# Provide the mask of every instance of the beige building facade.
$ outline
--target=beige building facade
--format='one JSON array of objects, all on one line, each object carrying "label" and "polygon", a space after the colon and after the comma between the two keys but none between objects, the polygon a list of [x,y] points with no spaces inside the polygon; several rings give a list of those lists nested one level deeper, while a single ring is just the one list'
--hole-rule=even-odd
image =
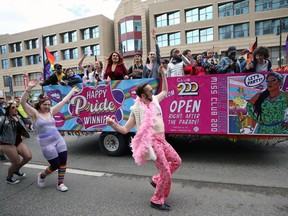
[{"label": "beige building facade", "polygon": [[[189,49],[193,54],[202,53],[210,49],[214,50],[220,58],[224,56],[225,51],[232,45],[236,46],[239,56],[242,49],[250,48],[257,38],[258,46],[267,46],[270,52],[270,58],[275,69],[280,62],[287,65],[287,58],[285,48],[286,37],[288,30],[288,1],[278,0],[246,0],[230,1],[204,0],[200,1],[182,0],[122,0],[114,14],[114,20],[109,19],[102,15],[98,15],[86,18],[11,35],[0,35],[0,59],[1,63],[0,72],[0,89],[7,99],[21,95],[24,89],[24,78],[30,79],[37,78],[42,70],[41,57],[43,56],[41,42],[43,36],[44,45],[56,58],[56,62],[62,64],[64,68],[71,67],[77,71],[78,63],[84,53],[90,54],[83,62],[94,61],[96,55],[98,60],[103,61],[105,69],[105,59],[111,51],[118,51],[124,58],[127,69],[133,64],[133,57],[135,53],[141,53],[145,64],[148,51],[155,51],[155,45],[151,37],[151,30],[155,29],[162,58],[169,58],[170,50],[175,47],[182,51]],[[41,91],[40,87],[34,92],[37,96]],[[9,86],[9,79],[11,79],[13,90]],[[282,49],[279,51],[280,43]]]}]

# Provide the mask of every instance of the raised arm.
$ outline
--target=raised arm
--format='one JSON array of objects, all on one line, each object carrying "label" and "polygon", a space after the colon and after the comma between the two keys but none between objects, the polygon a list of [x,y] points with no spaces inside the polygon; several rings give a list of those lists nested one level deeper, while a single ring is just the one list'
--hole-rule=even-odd
[{"label": "raised arm", "polygon": [[164,69],[162,65],[161,65],[158,70],[159,70],[160,73],[162,78],[162,89],[160,93],[156,95],[156,99],[157,98],[159,102],[166,96],[168,92],[168,88],[167,77],[166,77]]},{"label": "raised arm", "polygon": [[37,85],[39,81],[36,79],[32,79],[34,80],[29,81],[27,89],[24,92],[21,97],[20,102],[25,112],[31,117],[33,121],[36,119],[37,110],[33,107],[28,104],[27,101],[28,97],[31,92],[32,88],[33,88]]},{"label": "raised arm", "polygon": [[128,120],[124,126],[122,126],[116,123],[112,118],[108,117],[106,119],[107,124],[110,126],[116,131],[122,134],[126,134],[134,127],[136,123],[135,121],[134,114],[131,112]]},{"label": "raised arm", "polygon": [[83,72],[84,72],[83,62],[84,60],[87,56],[87,55],[88,54],[84,53],[78,64],[79,69]]},{"label": "raised arm", "polygon": [[60,110],[64,105],[66,103],[70,100],[71,96],[76,92],[79,92],[79,88],[77,87],[73,87],[69,93],[63,98],[63,100],[56,105],[51,108],[51,110],[52,116],[53,116],[59,112]]}]

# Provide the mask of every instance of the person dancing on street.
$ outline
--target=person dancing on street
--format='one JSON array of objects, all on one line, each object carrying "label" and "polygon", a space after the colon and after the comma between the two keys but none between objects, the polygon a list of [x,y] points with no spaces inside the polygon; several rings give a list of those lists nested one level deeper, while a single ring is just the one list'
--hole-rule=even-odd
[{"label": "person dancing on street", "polygon": [[58,170],[58,180],[57,189],[64,193],[69,188],[64,185],[64,178],[66,170],[67,156],[67,149],[66,142],[60,134],[56,127],[55,122],[54,115],[58,113],[65,103],[67,103],[71,97],[74,93],[79,91],[78,87],[73,87],[71,91],[63,98],[63,100],[56,105],[52,107],[52,101],[46,96],[40,95],[38,102],[35,104],[35,108],[26,103],[28,96],[31,92],[31,89],[35,87],[38,83],[38,79],[32,79],[28,84],[28,88],[24,92],[21,98],[21,103],[24,109],[31,118],[33,122],[35,133],[36,131],[37,138],[42,150],[42,152],[47,161],[49,162],[50,166],[43,172],[38,173],[38,180],[37,182],[39,187],[45,187],[45,178],[50,174],[56,170]]},{"label": "person dancing on street", "polygon": [[[14,102],[8,104],[5,108],[5,115],[0,116],[0,147],[5,155],[7,156],[11,164],[8,170],[8,175],[5,181],[9,184],[16,184],[20,182],[20,180],[13,177],[13,173],[14,174],[20,177],[24,177],[27,175],[19,171],[21,167],[22,167],[32,159],[32,155],[31,152],[25,143],[23,142],[22,137],[30,138],[30,136],[26,129],[25,124],[21,118],[18,114],[17,104]],[[19,154],[22,158],[22,161],[19,156]]]},{"label": "person dancing on street", "polygon": [[151,207],[160,210],[168,211],[172,208],[164,202],[170,193],[171,183],[171,176],[180,166],[182,162],[180,157],[170,144],[165,139],[165,132],[162,111],[159,102],[167,95],[168,89],[167,79],[162,65],[158,68],[162,78],[162,91],[158,94],[154,96],[152,87],[147,83],[143,83],[137,86],[136,90],[137,98],[134,105],[131,108],[131,112],[128,120],[124,126],[117,124],[113,119],[109,117],[106,119],[108,125],[118,132],[124,134],[128,133],[136,124],[137,132],[131,143],[132,150],[135,161],[138,165],[144,164],[148,160],[155,160],[155,165],[159,172],[159,174],[150,178],[150,183],[155,189],[154,194],[151,199]]}]

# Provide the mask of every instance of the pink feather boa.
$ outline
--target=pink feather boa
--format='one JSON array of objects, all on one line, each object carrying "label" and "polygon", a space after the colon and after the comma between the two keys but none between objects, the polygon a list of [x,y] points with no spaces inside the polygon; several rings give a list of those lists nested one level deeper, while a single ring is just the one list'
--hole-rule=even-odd
[{"label": "pink feather boa", "polygon": [[131,145],[133,155],[132,155],[134,159],[136,164],[141,165],[147,162],[146,158],[149,153],[148,149],[151,144],[152,146],[153,138],[153,129],[151,129],[155,126],[154,117],[156,113],[156,106],[153,101],[147,106],[137,97],[135,104],[136,103],[140,103],[140,106],[142,106],[144,110],[143,117],[140,128],[139,129],[136,134],[132,140]]}]

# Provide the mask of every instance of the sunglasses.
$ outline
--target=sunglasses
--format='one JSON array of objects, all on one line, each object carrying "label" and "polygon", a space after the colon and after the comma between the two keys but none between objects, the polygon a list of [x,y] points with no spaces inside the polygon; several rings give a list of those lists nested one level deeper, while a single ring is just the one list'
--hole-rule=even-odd
[{"label": "sunglasses", "polygon": [[92,66],[90,65],[85,66],[88,68]]},{"label": "sunglasses", "polygon": [[16,106],[12,106],[9,108],[13,109],[17,109],[17,107]]},{"label": "sunglasses", "polygon": [[266,80],[267,83],[269,83],[277,81],[277,80],[278,79],[274,78],[270,80]]},{"label": "sunglasses", "polygon": [[57,67],[58,70],[61,70],[63,68],[61,67]]}]

